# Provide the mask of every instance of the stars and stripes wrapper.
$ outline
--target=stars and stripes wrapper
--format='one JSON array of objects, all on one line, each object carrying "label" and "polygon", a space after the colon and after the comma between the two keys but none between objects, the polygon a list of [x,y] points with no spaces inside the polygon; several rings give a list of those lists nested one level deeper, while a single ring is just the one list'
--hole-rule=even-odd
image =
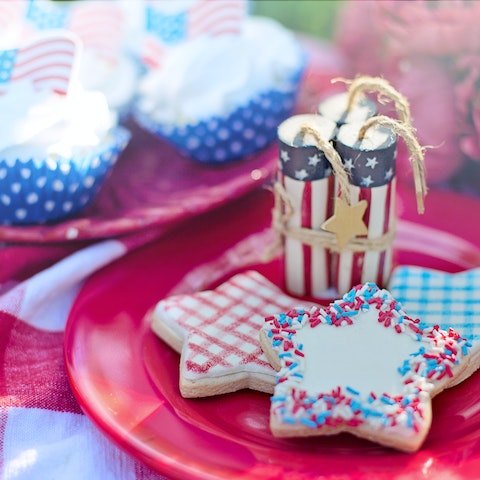
[{"label": "stars and stripes wrapper", "polygon": [[[297,228],[318,230],[323,222],[333,214],[334,180],[331,166],[324,154],[316,145],[316,141],[309,136],[301,133],[303,125],[309,125],[316,129],[327,142],[334,137],[336,127],[335,123],[319,116],[306,114],[293,116],[283,122],[278,129],[278,136],[280,160],[278,181],[288,200],[291,214],[287,221],[287,228],[292,229]],[[320,297],[331,287],[331,253],[323,246],[309,245],[294,237],[284,235],[284,273],[285,289],[293,295],[311,297]]]},{"label": "stars and stripes wrapper", "polygon": [[[359,140],[359,132],[363,123],[346,124],[339,128],[336,138],[336,148],[349,174],[350,184],[350,198],[353,204],[365,199],[368,204],[363,220],[368,230],[366,239],[379,243],[359,251],[347,248],[333,254],[332,259],[333,287],[339,292],[345,292],[355,285],[367,282],[373,282],[383,287],[388,281],[392,268],[392,237],[395,225],[395,195],[396,191],[395,164],[397,149],[397,135],[388,128],[377,125],[369,129],[365,138]],[[337,196],[339,186],[336,186]]]}]

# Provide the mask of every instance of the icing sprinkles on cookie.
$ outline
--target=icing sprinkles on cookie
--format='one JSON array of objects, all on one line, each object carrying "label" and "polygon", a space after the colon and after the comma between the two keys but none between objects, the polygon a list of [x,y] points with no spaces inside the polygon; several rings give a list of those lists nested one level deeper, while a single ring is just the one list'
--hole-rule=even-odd
[{"label": "icing sprinkles on cookie", "polygon": [[431,421],[431,397],[455,382],[457,376],[467,367],[471,344],[452,329],[444,330],[437,326],[428,326],[417,319],[410,318],[388,291],[378,288],[374,283],[367,283],[353,288],[341,299],[324,308],[295,309],[266,318],[261,335],[261,344],[272,364],[279,366],[275,391],[271,401],[271,429],[275,436],[301,436],[324,435],[346,431],[401,450],[414,451],[420,447],[428,432]]}]

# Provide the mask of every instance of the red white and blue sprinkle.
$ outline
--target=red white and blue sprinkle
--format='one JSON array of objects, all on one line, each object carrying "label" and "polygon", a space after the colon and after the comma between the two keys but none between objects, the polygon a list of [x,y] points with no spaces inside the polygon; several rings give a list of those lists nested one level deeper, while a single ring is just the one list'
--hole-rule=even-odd
[{"label": "red white and blue sprinkle", "polygon": [[[354,428],[368,422],[385,428],[394,427],[417,433],[424,421],[423,400],[434,383],[453,376],[455,367],[468,355],[472,344],[452,329],[442,330],[437,326],[429,327],[418,319],[411,318],[386,290],[379,289],[373,282],[351,288],[341,299],[334,302],[328,307],[313,307],[309,310],[295,309],[266,319],[265,328],[280,359],[282,367],[277,376],[277,387],[275,395],[271,399],[272,411],[284,424],[300,424],[316,429],[342,426]],[[330,328],[345,327],[361,320],[360,312],[366,312],[376,308],[378,324],[401,335],[407,335],[418,343],[418,348],[411,353],[397,369],[405,388],[402,394],[391,395],[386,392],[362,392],[350,385],[337,387],[327,392],[321,392],[314,396],[302,389],[301,384],[308,355],[297,342],[296,331],[305,326],[313,328],[323,325]]]}]

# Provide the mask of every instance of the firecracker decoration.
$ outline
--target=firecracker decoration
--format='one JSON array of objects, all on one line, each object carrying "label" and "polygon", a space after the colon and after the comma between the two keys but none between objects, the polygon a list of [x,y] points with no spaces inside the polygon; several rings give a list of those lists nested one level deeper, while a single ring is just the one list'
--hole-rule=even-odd
[{"label": "firecracker decoration", "polygon": [[[318,147],[316,138],[302,128],[306,125],[311,125],[316,135],[320,135],[329,140],[333,138],[336,127],[335,123],[320,116],[307,114],[290,117],[278,127],[280,159],[278,177],[278,181],[275,187],[276,194],[287,200],[283,205],[278,204],[277,215],[281,210],[287,216],[278,224],[283,224],[287,230],[307,231],[320,229],[322,223],[333,214],[334,180],[332,168],[322,149]],[[284,265],[285,287],[289,293],[301,296],[317,296],[330,287],[331,277],[331,254],[324,246],[305,243],[302,236],[284,235]]]},{"label": "firecracker decoration", "polygon": [[[395,229],[396,158],[398,137],[403,138],[410,154],[417,198],[418,213],[423,213],[426,188],[424,169],[424,148],[419,145],[411,122],[408,101],[382,78],[360,77],[350,83],[346,108],[356,105],[354,99],[366,92],[377,91],[380,102],[394,101],[398,119],[376,114],[362,122],[342,124],[333,138],[329,138],[318,128],[319,116],[305,116],[295,123],[298,131],[295,138],[309,138],[309,148],[317,148],[323,159],[322,172],[330,174],[322,178],[328,186],[322,197],[312,195],[313,184],[307,168],[290,162],[292,154],[282,139],[283,128],[279,128],[280,157],[280,180],[274,185],[275,203],[272,226],[283,240],[286,288],[290,293],[316,299],[329,298],[334,291],[341,294],[356,284],[371,281],[383,286],[388,282],[392,266],[392,252]],[[291,179],[303,184],[299,191],[288,188]],[[308,220],[314,210],[323,214],[316,216],[316,222]],[[290,144],[289,149],[305,148],[305,144],[298,145]],[[310,255],[314,251],[322,252],[320,264],[317,255]],[[304,165],[308,165],[310,154],[304,157]],[[294,242],[295,250],[290,247]]]}]

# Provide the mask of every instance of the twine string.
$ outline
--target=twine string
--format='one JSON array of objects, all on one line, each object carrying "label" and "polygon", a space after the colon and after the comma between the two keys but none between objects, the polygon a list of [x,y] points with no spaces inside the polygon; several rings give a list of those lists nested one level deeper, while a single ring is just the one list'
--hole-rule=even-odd
[{"label": "twine string", "polygon": [[412,123],[411,118],[410,105],[408,99],[395,89],[388,81],[381,77],[359,76],[353,80],[337,79],[333,81],[343,81],[349,85],[347,96],[347,111],[350,111],[357,102],[360,96],[364,93],[377,93],[378,102],[384,105],[389,101],[393,101],[394,103],[398,118],[402,122],[408,124]]},{"label": "twine string", "polygon": [[342,159],[336,150],[330,142],[325,140],[317,130],[309,125],[305,124],[300,128],[300,133],[304,135],[310,135],[314,139],[316,144],[315,146],[321,150],[330,164],[335,174],[336,179],[340,187],[340,195],[343,200],[347,202],[348,206],[352,204],[352,191],[349,179],[349,175],[343,165]]},{"label": "twine string", "polygon": [[334,233],[323,230],[316,230],[307,228],[290,226],[289,222],[294,210],[289,195],[280,182],[276,182],[273,187],[274,201],[274,207],[272,217],[272,226],[277,235],[277,240],[266,253],[264,259],[267,261],[274,257],[274,251],[281,248],[282,242],[282,236],[294,239],[306,245],[313,247],[323,247],[328,249],[333,252],[338,252],[346,250],[354,252],[379,251],[384,251],[392,245],[395,234],[395,227],[390,228],[387,232],[380,236],[374,238],[360,237],[353,237],[341,250],[338,246],[336,235]]},{"label": "twine string", "polygon": [[381,115],[369,118],[359,130],[358,137],[361,141],[366,136],[369,129],[376,125],[383,126],[390,129],[397,135],[403,138],[409,152],[409,160],[412,166],[414,179],[418,213],[424,214],[424,201],[427,191],[425,176],[424,156],[425,148],[420,145],[415,135],[415,130],[411,124],[404,124],[399,121],[386,116]]}]

